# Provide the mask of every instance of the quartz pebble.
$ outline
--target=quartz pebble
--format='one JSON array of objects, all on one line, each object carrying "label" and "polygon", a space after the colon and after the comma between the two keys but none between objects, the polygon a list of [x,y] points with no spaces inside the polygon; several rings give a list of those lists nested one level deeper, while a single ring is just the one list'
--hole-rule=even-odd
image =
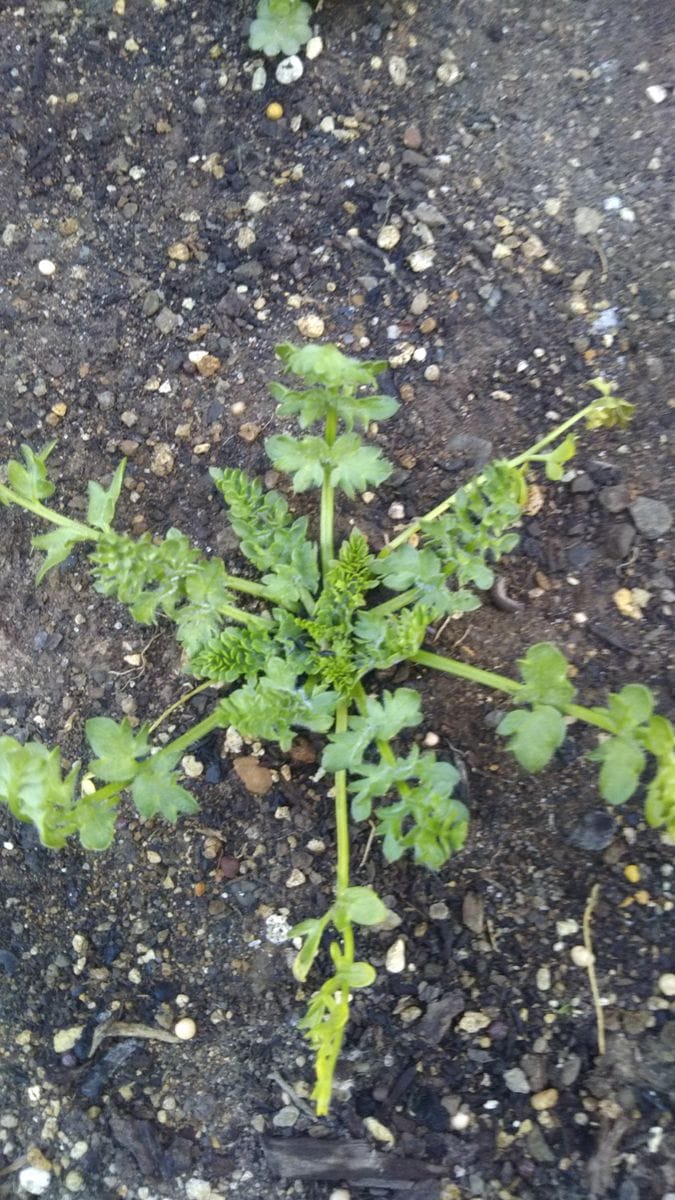
[{"label": "quartz pebble", "polygon": [[583,206],[576,210],[574,217],[574,221],[576,233],[580,236],[588,236],[596,233],[600,228],[603,222],[603,215],[599,210]]},{"label": "quartz pebble", "polygon": [[297,327],[300,334],[309,339],[317,339],[323,336],[325,328],[325,322],[321,317],[315,314],[309,314],[299,318],[297,322]]},{"label": "quartz pebble", "polygon": [[385,964],[387,972],[391,974],[397,974],[402,972],[405,968],[406,963],[405,946],[404,938],[400,937],[388,948],[386,955]]},{"label": "quartz pebble", "polygon": [[174,1034],[181,1040],[190,1040],[195,1037],[197,1031],[195,1021],[191,1018],[187,1017],[183,1017],[174,1025]]},{"label": "quartz pebble", "polygon": [[659,989],[663,995],[670,998],[675,996],[675,973],[667,973],[669,972],[663,974],[659,977],[658,984]]},{"label": "quartz pebble", "polygon": [[397,245],[401,238],[400,230],[395,226],[391,224],[387,224],[381,228],[377,236],[377,245],[384,250],[391,250]]},{"label": "quartz pebble", "polygon": [[43,259],[38,262],[38,269],[39,273],[46,277],[52,276],[55,273],[56,269],[55,263],[48,259]]},{"label": "quartz pebble", "polygon": [[531,1100],[531,1105],[536,1111],[541,1112],[554,1108],[558,1102],[559,1096],[557,1089],[553,1088],[547,1088],[532,1095]]},{"label": "quartz pebble", "polygon": [[20,1188],[29,1195],[36,1196],[43,1195],[49,1188],[51,1184],[51,1175],[49,1171],[39,1167],[27,1166],[20,1171],[18,1177],[18,1181]]},{"label": "quartz pebble", "polygon": [[317,35],[310,38],[305,47],[305,56],[310,61],[315,59],[323,52],[323,41],[321,37]]},{"label": "quartz pebble", "polygon": [[297,81],[302,77],[304,70],[304,66],[301,59],[296,55],[291,55],[278,63],[275,73],[275,76],[278,82],[283,85],[289,85]]},{"label": "quartz pebble", "polygon": [[570,951],[570,957],[575,966],[586,969],[592,965],[594,961],[594,954],[585,946],[580,944],[573,947]]},{"label": "quartz pebble", "polygon": [[400,56],[395,55],[389,60],[388,69],[390,77],[395,86],[400,87],[405,84],[407,76],[407,65],[405,59]]},{"label": "quartz pebble", "polygon": [[167,477],[173,471],[175,463],[175,457],[169,445],[165,443],[158,443],[153,452],[150,463],[150,469],[154,475],[160,478]]},{"label": "quartz pebble", "polygon": [[662,104],[667,98],[667,92],[666,88],[660,85],[651,85],[646,88],[646,95],[654,104]]}]

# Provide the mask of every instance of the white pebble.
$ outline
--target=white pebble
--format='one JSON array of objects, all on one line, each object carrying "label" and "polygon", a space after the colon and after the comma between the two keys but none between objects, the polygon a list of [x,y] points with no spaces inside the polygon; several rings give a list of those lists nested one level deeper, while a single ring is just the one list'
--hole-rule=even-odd
[{"label": "white pebble", "polygon": [[293,55],[281,60],[277,66],[275,74],[277,81],[283,85],[289,85],[300,79],[304,71],[304,67],[301,59],[296,55]]},{"label": "white pebble", "polygon": [[256,68],[252,74],[251,85],[252,91],[255,92],[262,91],[266,85],[267,79],[267,73],[264,66],[261,65]]},{"label": "white pebble", "polygon": [[315,36],[310,38],[305,47],[305,55],[308,60],[314,60],[323,52],[323,39],[319,36]]},{"label": "white pebble", "polygon": [[39,273],[45,276],[51,276],[55,273],[56,269],[54,262],[48,259],[43,259],[38,262],[38,269]]},{"label": "white pebble", "polygon": [[404,505],[400,502],[393,502],[388,509],[388,515],[393,520],[403,520],[405,517],[405,510]]},{"label": "white pebble", "polygon": [[195,1021],[191,1018],[187,1017],[183,1017],[174,1025],[174,1034],[181,1040],[191,1040],[195,1036],[197,1031]]},{"label": "white pebble", "polygon": [[381,228],[377,236],[377,245],[383,250],[391,250],[397,245],[401,238],[400,230],[395,226],[391,224],[387,224]]},{"label": "white pebble", "polygon": [[595,960],[592,952],[588,950],[586,946],[582,945],[576,945],[570,949],[570,957],[575,966],[586,969],[592,965]]},{"label": "white pebble", "polygon": [[44,1194],[50,1186],[51,1180],[51,1176],[50,1172],[42,1168],[29,1166],[23,1168],[19,1173],[18,1179],[19,1185],[22,1189],[30,1195],[38,1196]]},{"label": "white pebble", "polygon": [[401,973],[406,967],[405,940],[400,936],[387,950],[385,961],[385,966],[388,973],[395,974]]},{"label": "white pebble", "polygon": [[407,77],[407,64],[404,58],[395,55],[389,60],[388,67],[390,77],[395,86],[400,87],[404,85]]},{"label": "white pebble", "polygon": [[658,104],[664,102],[667,98],[667,92],[666,88],[660,85],[652,85],[646,88],[646,95],[653,103]]},{"label": "white pebble", "polygon": [[659,990],[667,997],[675,997],[675,973],[665,973],[660,976],[658,983]]},{"label": "white pebble", "polygon": [[450,1123],[452,1128],[456,1131],[460,1132],[466,1130],[470,1124],[471,1118],[469,1114],[461,1110],[452,1116]]},{"label": "white pebble", "polygon": [[329,1200],[351,1200],[351,1193],[345,1188],[340,1187],[335,1189],[330,1193]]},{"label": "white pebble", "polygon": [[256,214],[264,210],[267,206],[269,202],[264,193],[254,191],[249,196],[246,202],[246,208],[249,213]]},{"label": "white pebble", "polygon": [[433,265],[435,257],[435,251],[430,246],[426,246],[412,252],[408,257],[407,261],[413,272],[418,273],[426,271]]}]

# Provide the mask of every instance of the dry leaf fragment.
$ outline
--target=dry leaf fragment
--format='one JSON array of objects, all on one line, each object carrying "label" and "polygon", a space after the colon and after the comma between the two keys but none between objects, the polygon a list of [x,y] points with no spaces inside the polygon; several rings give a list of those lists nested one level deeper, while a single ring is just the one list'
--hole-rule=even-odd
[{"label": "dry leaf fragment", "polygon": [[170,1043],[176,1043],[182,1040],[173,1033],[156,1026],[133,1022],[125,1022],[110,1020],[97,1027],[93,1036],[88,1058],[92,1057],[104,1039],[110,1037],[130,1038],[135,1037],[145,1039],[159,1040]]}]

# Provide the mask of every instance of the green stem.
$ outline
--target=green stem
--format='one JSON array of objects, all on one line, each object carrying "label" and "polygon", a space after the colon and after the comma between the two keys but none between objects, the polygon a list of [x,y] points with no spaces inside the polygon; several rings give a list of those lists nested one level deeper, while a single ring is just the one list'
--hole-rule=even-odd
[{"label": "green stem", "polygon": [[10,504],[14,504],[55,525],[70,529],[82,539],[97,541],[102,536],[101,532],[83,523],[75,521],[37,501],[33,501],[16,493],[5,485],[0,484],[0,501]]},{"label": "green stem", "polygon": [[385,617],[416,601],[419,597],[420,593],[418,588],[413,587],[392,597],[378,605],[368,609],[368,615],[371,616]]},{"label": "green stem", "polygon": [[[454,676],[468,680],[490,689],[504,692],[516,696],[522,689],[524,685],[516,680],[437,654],[425,651],[419,651],[409,659],[419,665],[439,670]],[[615,733],[615,726],[611,718],[601,711],[574,704],[569,704],[561,707],[561,712],[573,718],[595,726],[611,734]]]},{"label": "green stem", "polygon": [[224,604],[220,607],[219,611],[221,615],[239,623],[251,626],[263,626],[268,627],[269,621],[264,617],[250,613],[236,606]]},{"label": "green stem", "polygon": [[224,578],[225,584],[233,589],[249,595],[263,599],[271,602],[278,603],[267,587],[262,584],[251,581],[238,576],[225,573]]},{"label": "green stem", "polygon": [[[320,547],[322,574],[325,581],[328,569],[334,558],[334,490],[331,480],[332,468],[325,466],[321,494],[320,521]],[[329,447],[334,445],[337,436],[338,418],[336,409],[329,409],[326,419],[325,432],[325,440]]]},{"label": "green stem", "polygon": [[117,796],[125,785],[116,782],[107,784],[91,793],[82,793],[81,800],[85,801],[88,803],[101,801],[111,796]]},{"label": "green stem", "polygon": [[207,681],[188,691],[162,712],[148,728],[148,733],[151,734],[175,711],[184,705],[195,696],[210,687],[217,687],[220,685]]},{"label": "green stem", "polygon": [[177,738],[158,749],[157,755],[181,753],[193,744],[209,734],[215,729],[223,725],[223,720],[217,707],[214,711]]},{"label": "green stem", "polygon": [[[596,405],[597,401],[595,400],[556,427],[541,439],[522,453],[506,461],[509,468],[517,468],[527,463],[545,447],[558,439],[572,427],[587,416]],[[422,524],[435,520],[449,509],[456,502],[457,492],[454,492],[438,505],[409,525],[381,550],[379,557],[385,557],[388,553],[407,542],[412,535],[419,531]],[[479,474],[471,483],[475,486],[480,486],[486,476]]]},{"label": "green stem", "polygon": [[[335,808],[337,847],[336,892],[338,897],[349,886],[350,868],[350,848],[347,795],[347,775],[345,769],[335,772]],[[335,734],[346,732],[348,721],[348,701],[340,700],[337,706],[335,720]]]}]

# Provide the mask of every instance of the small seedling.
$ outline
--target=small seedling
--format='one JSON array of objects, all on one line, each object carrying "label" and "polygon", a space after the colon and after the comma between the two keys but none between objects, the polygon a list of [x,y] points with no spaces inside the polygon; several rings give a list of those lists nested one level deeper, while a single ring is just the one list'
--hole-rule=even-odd
[{"label": "small seedling", "polygon": [[312,15],[312,7],[304,0],[258,0],[256,16],[251,25],[249,40],[250,49],[257,51],[261,50],[267,57],[274,57],[280,53],[286,56],[294,55],[308,42],[312,35],[312,30],[309,22]]},{"label": "small seedling", "polygon": [[[489,464],[481,473],[375,553],[356,526],[336,551],[334,531],[335,493],[348,497],[381,484],[393,469],[369,435],[373,425],[394,416],[398,402],[374,389],[386,363],[354,361],[332,345],[297,348],[287,343],[276,348],[285,372],[300,377],[306,386],[270,385],[281,419],[297,418],[302,436],[280,433],[267,439],[266,452],[277,471],[289,474],[293,492],[319,491],[318,543],[311,538],[308,517],[293,515],[284,496],[233,468],[210,471],[244,555],[260,575],[257,581],[229,571],[221,558],[207,558],[174,528],[161,539],[115,532],[111,527],[125,472],[122,461],[107,488],[90,482],[85,521],[74,520],[46,504],[55,490],[46,470],[54,442],[38,453],[23,446],[24,462],[9,462],[0,502],[16,505],[54,526],[32,542],[45,556],[37,572],[38,581],[84,544],[96,591],[125,604],[136,622],[153,625],[161,616],[173,621],[185,672],[201,682],[151,723],[137,727],[102,716],[86,721],[85,736],[94,757],[63,772],[58,749],[0,737],[0,798],[17,818],[34,823],[45,846],[59,848],[74,834],[88,850],[104,850],[112,841],[120,796],[128,791],[142,819],[194,812],[198,805],[180,780],[180,761],[187,747],[215,729],[233,725],[243,736],[273,742],[287,752],[299,728],[328,735],[321,766],[333,779],[337,861],[334,900],[325,912],[302,921],[289,933],[297,948],[294,977],[304,984],[327,942],[331,968],[300,1022],[315,1053],[317,1113],[326,1114],[353,991],[373,984],[375,968],[356,956],[355,927],[381,925],[388,911],[374,889],[351,882],[350,821],[373,821],[388,863],[408,853],[422,866],[437,872],[466,841],[469,813],[457,795],[458,773],[453,765],[399,736],[422,723],[420,694],[411,686],[378,691],[378,673],[407,660],[506,694],[514,705],[497,729],[525,771],[540,771],[550,763],[574,720],[599,730],[599,742],[587,757],[600,765],[599,790],[610,805],[625,803],[639,786],[652,759],[645,803],[646,823],[675,835],[675,732],[667,719],[654,714],[652,693],[641,684],[628,684],[597,708],[578,705],[566,658],[553,644],[532,645],[518,664],[518,678],[507,677],[422,648],[431,623],[473,610],[493,582],[495,561],[515,547],[533,465],[558,481],[575,451],[574,426],[584,422],[589,429],[625,424],[633,409],[602,380],[591,381],[598,396],[521,454]],[[227,689],[204,719],[166,745],[154,746],[151,735],[179,704],[208,688]],[[237,604],[236,595],[249,599],[248,609]]]}]

